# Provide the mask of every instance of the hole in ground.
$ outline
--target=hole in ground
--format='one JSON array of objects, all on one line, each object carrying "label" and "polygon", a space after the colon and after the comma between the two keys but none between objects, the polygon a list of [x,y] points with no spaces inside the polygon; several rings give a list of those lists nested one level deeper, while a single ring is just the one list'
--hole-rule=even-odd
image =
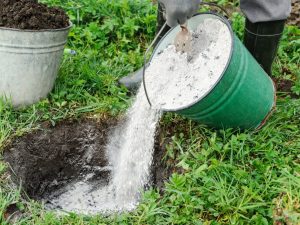
[{"label": "hole in ground", "polygon": [[[84,119],[77,121],[63,121],[52,127],[48,124],[44,124],[41,129],[25,135],[14,140],[11,145],[6,148],[4,152],[4,159],[10,164],[12,179],[17,185],[21,185],[23,190],[32,199],[45,202],[51,209],[59,209],[57,206],[52,204],[52,200],[68,191],[72,185],[82,181],[89,184],[92,189],[98,189],[107,185],[109,181],[111,171],[108,160],[106,156],[105,149],[110,132],[118,123],[115,119],[96,120],[92,119]],[[171,174],[172,169],[167,169],[162,160],[165,153],[165,148],[158,131],[152,168],[151,185],[156,187],[163,188],[164,183]]]}]

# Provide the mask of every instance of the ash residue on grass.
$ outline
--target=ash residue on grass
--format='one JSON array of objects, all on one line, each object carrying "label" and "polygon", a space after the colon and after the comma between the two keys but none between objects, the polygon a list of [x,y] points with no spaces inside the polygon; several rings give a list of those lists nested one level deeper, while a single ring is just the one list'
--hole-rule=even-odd
[{"label": "ash residue on grass", "polygon": [[[52,202],[56,200],[58,196],[75,192],[71,189],[82,190],[86,193],[78,193],[78,196],[82,196],[86,198],[90,198],[89,191],[93,192],[104,187],[109,183],[111,171],[105,149],[107,142],[112,130],[116,125],[118,121],[111,119],[98,121],[85,119],[80,121],[65,121],[58,124],[54,127],[45,124],[41,129],[18,138],[9,146],[5,149],[4,157],[13,170],[11,177],[17,185],[22,184],[22,188],[30,198],[44,202],[52,209],[58,209]],[[162,160],[166,149],[163,147],[165,142],[161,140],[162,135],[158,134],[155,149],[154,160],[151,173],[152,180],[151,185],[162,188],[164,183],[168,178],[173,170],[170,168],[166,168]],[[95,205],[95,212],[99,208]],[[90,202],[94,204],[98,202]]]},{"label": "ash residue on grass", "polygon": [[47,7],[45,4],[39,3],[35,0],[0,0],[0,27],[4,27],[22,29],[38,30],[43,29],[55,29],[64,28],[69,26],[69,19],[66,13],[62,9],[55,7]]}]

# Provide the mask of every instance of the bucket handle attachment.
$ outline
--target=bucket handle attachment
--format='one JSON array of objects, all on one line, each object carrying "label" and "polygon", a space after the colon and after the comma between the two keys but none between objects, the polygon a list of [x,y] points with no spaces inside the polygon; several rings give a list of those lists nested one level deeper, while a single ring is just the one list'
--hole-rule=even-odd
[{"label": "bucket handle attachment", "polygon": [[150,100],[149,97],[146,86],[145,77],[145,73],[147,62],[147,56],[149,52],[153,46],[154,44],[158,39],[162,32],[165,28],[167,25],[166,21],[164,24],[153,40],[150,45],[146,51],[144,55],[144,59],[143,72],[143,85],[146,97],[148,102],[151,108],[152,105]]},{"label": "bucket handle attachment", "polygon": [[[164,24],[153,40],[150,45],[147,49],[144,55],[143,75],[143,85],[146,97],[148,102],[151,108],[152,105],[147,91],[145,79],[145,73],[147,62],[147,56],[154,44],[158,39],[162,32],[165,28],[167,26],[167,22],[164,23]],[[226,9],[219,5],[215,3],[209,2],[201,2],[200,5],[204,5],[213,6],[218,8],[226,14],[227,19],[229,18],[229,14]]]}]

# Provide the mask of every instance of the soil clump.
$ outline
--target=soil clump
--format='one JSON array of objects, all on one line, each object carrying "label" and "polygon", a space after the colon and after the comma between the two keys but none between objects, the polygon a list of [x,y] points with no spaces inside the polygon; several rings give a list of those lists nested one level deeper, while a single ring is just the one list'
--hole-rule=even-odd
[{"label": "soil clump", "polygon": [[0,27],[5,27],[19,29],[31,30],[52,29],[57,29],[64,28],[69,26],[69,18],[65,12],[61,9],[57,7],[47,7],[45,4],[39,3],[35,0],[0,0]]},{"label": "soil clump", "polygon": [[278,78],[273,78],[274,83],[275,81],[276,87],[277,92],[282,92],[282,94],[290,96],[291,98],[295,98],[296,99],[300,97],[297,94],[293,93],[292,88],[293,87],[295,82],[291,80],[289,80]]}]

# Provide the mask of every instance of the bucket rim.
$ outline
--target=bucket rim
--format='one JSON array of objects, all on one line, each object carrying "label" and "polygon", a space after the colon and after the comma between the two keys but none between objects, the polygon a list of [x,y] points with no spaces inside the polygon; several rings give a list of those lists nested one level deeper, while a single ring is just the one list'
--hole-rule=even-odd
[{"label": "bucket rim", "polygon": [[[164,112],[176,112],[189,108],[202,100],[211,93],[221,80],[223,77],[226,71],[227,70],[232,58],[234,46],[235,45],[234,40],[234,35],[233,30],[229,21],[227,18],[219,14],[212,12],[201,12],[203,13],[198,13],[193,16],[194,17],[204,15],[213,15],[219,18],[228,28],[231,38],[231,45],[230,52],[227,63],[226,64],[221,74],[218,79],[205,94],[195,101],[185,106],[174,109],[164,109],[162,106],[161,110]],[[171,31],[177,27],[174,27],[169,30],[159,42],[155,48],[153,52],[154,53],[157,49],[166,36],[168,36]],[[153,53],[150,59],[150,60],[151,63],[152,58],[153,60],[154,54]]]},{"label": "bucket rim", "polygon": [[63,28],[55,29],[41,29],[39,30],[25,29],[12,28],[6,27],[0,27],[0,30],[11,31],[20,32],[20,33],[24,32],[33,33],[52,32],[54,33],[57,32],[70,30],[73,26],[73,24],[69,19],[69,26]]}]

